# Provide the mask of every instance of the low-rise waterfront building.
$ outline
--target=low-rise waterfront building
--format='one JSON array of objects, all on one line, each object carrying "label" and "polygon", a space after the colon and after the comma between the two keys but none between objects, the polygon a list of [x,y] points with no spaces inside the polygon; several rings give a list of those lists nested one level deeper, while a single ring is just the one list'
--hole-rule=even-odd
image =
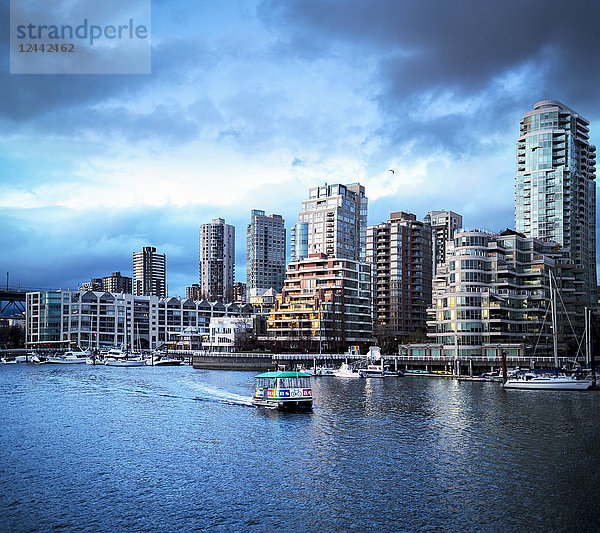
[{"label": "low-rise waterfront building", "polygon": [[214,318],[210,320],[208,338],[202,343],[203,349],[210,352],[224,353],[232,353],[241,350],[245,341],[253,331],[253,317],[224,317]]},{"label": "low-rise waterfront building", "polygon": [[184,333],[200,339],[209,334],[210,318],[247,316],[251,314],[250,306],[175,298],[159,298],[155,296],[137,296],[121,293],[61,290],[54,292],[33,292],[26,295],[26,341],[28,347],[64,347],[74,343],[83,348],[101,349],[105,347],[120,346],[131,348],[153,349],[170,344],[187,347],[183,341]]},{"label": "low-rise waterfront building", "polygon": [[267,290],[263,290],[251,289],[248,295],[248,302],[253,308],[255,313],[263,316],[268,315],[273,308],[278,294],[272,288]]},{"label": "low-rise waterfront building", "polygon": [[267,321],[267,339],[277,350],[342,351],[350,345],[365,345],[373,341],[372,334],[370,283],[370,270],[368,264],[344,258],[331,257],[324,254],[312,254],[307,258],[289,263],[282,293],[276,297],[276,301]]}]

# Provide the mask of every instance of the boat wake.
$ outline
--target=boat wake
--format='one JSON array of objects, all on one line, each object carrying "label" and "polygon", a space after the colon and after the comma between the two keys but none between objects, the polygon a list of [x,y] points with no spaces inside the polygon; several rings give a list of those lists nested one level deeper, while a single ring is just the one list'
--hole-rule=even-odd
[{"label": "boat wake", "polygon": [[250,397],[243,396],[226,391],[217,387],[213,387],[208,385],[194,382],[190,380],[185,380],[186,385],[201,393],[201,397],[195,397],[194,400],[211,402],[216,403],[222,403],[234,405],[254,406]]}]

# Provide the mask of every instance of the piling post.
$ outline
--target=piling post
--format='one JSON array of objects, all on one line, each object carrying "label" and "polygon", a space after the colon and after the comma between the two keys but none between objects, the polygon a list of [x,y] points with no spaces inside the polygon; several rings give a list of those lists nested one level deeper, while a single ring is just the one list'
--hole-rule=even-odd
[{"label": "piling post", "polygon": [[507,372],[506,357],[506,353],[503,349],[501,352],[502,370],[502,378],[503,384],[505,384],[507,379]]}]

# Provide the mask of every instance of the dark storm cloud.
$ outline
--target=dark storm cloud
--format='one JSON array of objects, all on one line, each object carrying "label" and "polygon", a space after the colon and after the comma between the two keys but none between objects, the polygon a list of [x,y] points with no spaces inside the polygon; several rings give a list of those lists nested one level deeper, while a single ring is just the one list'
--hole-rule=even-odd
[{"label": "dark storm cloud", "polygon": [[[284,3],[265,1],[260,11],[263,18],[281,29],[281,40],[288,44],[288,53],[321,55],[338,54],[340,45],[348,48],[348,54],[371,56],[377,64],[376,95],[387,120],[386,134],[397,141],[403,134],[415,141],[430,142],[459,153],[461,141],[471,141],[485,133],[493,134],[512,125],[516,133],[515,121],[538,100],[555,97],[590,118],[598,115],[597,87],[600,80],[600,70],[597,66],[597,52],[600,48],[600,33],[597,29],[600,12],[600,4],[591,0],[568,4],[557,0],[516,1],[446,0],[408,1],[382,0],[367,2],[356,0],[292,0]],[[426,106],[436,106],[438,116],[425,117]],[[516,80],[498,80],[522,73],[522,79]],[[473,119],[464,118],[477,111]]]},{"label": "dark storm cloud", "polygon": [[[8,2],[1,2],[0,7],[0,26],[4,31],[0,32],[0,118],[8,119],[18,124],[50,114],[60,114],[63,109],[77,109],[83,114],[89,106],[113,98],[119,98],[134,95],[148,90],[149,85],[158,83],[164,80],[175,83],[184,78],[188,69],[200,66],[210,68],[217,60],[216,55],[210,53],[207,46],[198,39],[170,39],[152,48],[152,75],[9,75],[9,13]],[[60,127],[60,116],[55,124]],[[182,49],[186,50],[186,54],[181,54]]]}]

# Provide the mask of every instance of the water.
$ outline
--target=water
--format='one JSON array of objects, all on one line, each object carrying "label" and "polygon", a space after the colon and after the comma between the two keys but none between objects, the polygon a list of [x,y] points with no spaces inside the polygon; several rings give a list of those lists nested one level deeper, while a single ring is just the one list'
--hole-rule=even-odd
[{"label": "water", "polygon": [[249,398],[253,388],[253,372],[197,371],[189,367],[131,368],[0,364],[0,395],[3,407],[0,441],[0,531],[39,531],[309,531],[590,531],[599,530],[600,460],[600,392],[503,391],[498,384],[418,377],[378,380],[323,378],[314,379],[315,410],[311,413],[283,413],[251,407]]}]

